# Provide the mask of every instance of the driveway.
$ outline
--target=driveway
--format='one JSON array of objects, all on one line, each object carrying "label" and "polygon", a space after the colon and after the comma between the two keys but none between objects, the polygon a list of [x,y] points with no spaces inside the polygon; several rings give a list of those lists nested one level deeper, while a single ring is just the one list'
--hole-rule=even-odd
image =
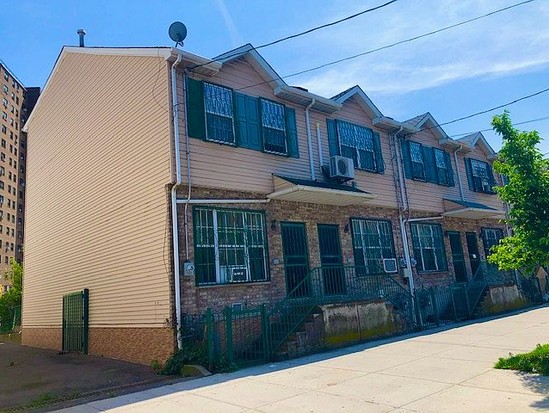
[{"label": "driveway", "polygon": [[246,369],[230,374],[221,374],[201,379],[169,385],[138,393],[94,402],[64,410],[63,412],[95,413],[99,411],[120,412],[285,412],[396,412],[446,412],[519,412],[549,410],[549,378],[491,368],[498,358],[513,353],[530,351],[536,344],[549,342],[549,307],[542,307],[510,316],[456,326],[363,345],[290,361]]},{"label": "driveway", "polygon": [[150,367],[122,361],[79,354],[60,354],[56,351],[35,348],[19,345],[18,341],[8,336],[0,336],[0,410],[17,407],[16,411],[35,411],[39,407],[43,410],[51,410],[54,402],[58,401],[79,399],[83,401],[127,393],[133,389],[140,389],[153,386],[159,382],[174,381],[171,377],[157,375]]}]

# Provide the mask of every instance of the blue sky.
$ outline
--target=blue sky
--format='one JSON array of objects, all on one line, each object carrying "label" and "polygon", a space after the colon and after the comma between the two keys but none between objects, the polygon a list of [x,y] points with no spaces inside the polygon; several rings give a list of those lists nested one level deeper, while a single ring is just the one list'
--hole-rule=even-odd
[{"label": "blue sky", "polygon": [[[501,104],[549,87],[549,0],[538,0],[439,34],[286,80],[289,84],[307,87],[310,91],[329,97],[357,83],[385,115],[402,121],[428,111],[441,123]],[[352,1],[332,0],[268,1],[248,0],[152,1],[139,0],[49,1],[12,1],[0,27],[0,57],[26,86],[44,86],[62,45],[78,45],[76,30],[81,27],[87,30],[86,46],[173,46],[166,32],[171,22],[177,20],[184,22],[189,30],[184,49],[209,58],[246,43],[258,45],[382,4],[385,0]],[[332,27],[259,50],[281,76],[392,43],[481,15],[518,2],[518,0],[399,0],[394,4]],[[549,116],[549,92],[508,107],[514,123]],[[490,118],[501,110],[443,127],[450,136],[490,128]],[[549,138],[549,119],[519,126],[527,130],[534,129]],[[483,133],[497,151],[501,145],[499,137],[490,131]],[[541,151],[549,153],[549,139],[541,143]]]}]

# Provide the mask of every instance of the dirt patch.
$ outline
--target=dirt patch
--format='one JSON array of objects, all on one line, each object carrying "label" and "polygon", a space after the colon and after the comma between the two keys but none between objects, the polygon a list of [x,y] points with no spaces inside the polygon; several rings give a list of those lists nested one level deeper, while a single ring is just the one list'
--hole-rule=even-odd
[{"label": "dirt patch", "polygon": [[85,398],[101,398],[130,392],[134,389],[142,389],[148,386],[152,387],[168,381],[174,381],[174,377],[157,375],[150,367],[127,362],[79,354],[60,354],[54,351],[22,346],[17,341],[17,337],[0,336],[0,411],[45,411],[60,407],[57,401],[68,401]]}]

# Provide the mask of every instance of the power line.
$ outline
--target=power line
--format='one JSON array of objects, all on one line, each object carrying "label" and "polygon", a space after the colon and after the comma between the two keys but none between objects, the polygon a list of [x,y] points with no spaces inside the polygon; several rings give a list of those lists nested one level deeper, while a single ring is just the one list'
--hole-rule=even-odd
[{"label": "power line", "polygon": [[549,88],[547,88],[536,92],[522,97],[501,105],[500,105],[468,115],[449,121],[440,124],[439,126],[442,126],[458,122],[464,120],[499,109],[503,108],[521,101],[534,97],[549,91]]},{"label": "power line", "polygon": [[357,17],[364,14],[380,9],[398,1],[399,0],[392,0],[380,5],[363,11],[336,21],[319,26],[313,28],[302,32],[279,39],[259,46],[255,49],[258,49],[268,47],[290,39],[291,39],[328,27],[335,25],[340,23]]},{"label": "power line", "polygon": [[[389,5],[398,1],[399,0],[392,0],[382,4],[362,11],[354,14],[332,22],[317,26],[307,30],[291,35],[266,43],[252,48],[255,50],[268,47],[285,41],[305,35],[321,29],[335,25],[347,21],[365,14],[385,7]],[[224,56],[223,59],[229,59],[233,57],[239,56],[242,52],[235,52],[235,53]],[[212,62],[195,65],[187,69],[191,71],[197,68],[207,65]],[[216,62],[216,59],[211,60]]]},{"label": "power line", "polygon": [[[516,126],[540,121],[549,120],[549,116],[539,118],[526,120],[524,121],[513,123],[513,126]],[[481,130],[463,133],[456,134],[449,136],[452,138],[470,135],[479,132],[484,132],[493,131],[493,128],[486,128],[488,129],[483,129]]]},{"label": "power line", "polygon": [[[452,124],[458,122],[490,112],[516,103],[539,95],[548,92],[549,88],[546,88],[541,90],[525,96],[518,98],[506,103],[473,113],[468,115],[445,122],[426,128],[421,129],[421,131],[426,131],[438,128],[445,125]],[[409,136],[413,135],[418,132],[414,132],[405,134],[404,136]],[[462,136],[460,135],[453,135],[456,136]]]},{"label": "power line", "polygon": [[[463,21],[429,32],[393,43],[373,49],[340,59],[325,63],[321,65],[282,76],[277,76],[277,79],[283,80],[300,75],[318,70],[330,66],[334,65],[360,57],[391,48],[395,47],[402,44],[407,43],[445,31],[491,16],[534,1],[536,0],[527,0],[502,8],[493,11],[467,20]],[[264,81],[237,89],[238,91],[273,82],[271,81]]]}]

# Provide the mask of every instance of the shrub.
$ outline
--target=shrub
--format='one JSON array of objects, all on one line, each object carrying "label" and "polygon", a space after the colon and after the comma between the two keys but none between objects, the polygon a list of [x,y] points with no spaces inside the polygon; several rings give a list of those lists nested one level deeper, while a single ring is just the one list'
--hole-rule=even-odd
[{"label": "shrub", "polygon": [[528,353],[523,354],[511,355],[506,358],[500,358],[494,367],[498,369],[507,369],[523,371],[524,372],[537,373],[545,376],[549,376],[549,344],[543,344],[545,345],[538,344],[534,350]]}]

